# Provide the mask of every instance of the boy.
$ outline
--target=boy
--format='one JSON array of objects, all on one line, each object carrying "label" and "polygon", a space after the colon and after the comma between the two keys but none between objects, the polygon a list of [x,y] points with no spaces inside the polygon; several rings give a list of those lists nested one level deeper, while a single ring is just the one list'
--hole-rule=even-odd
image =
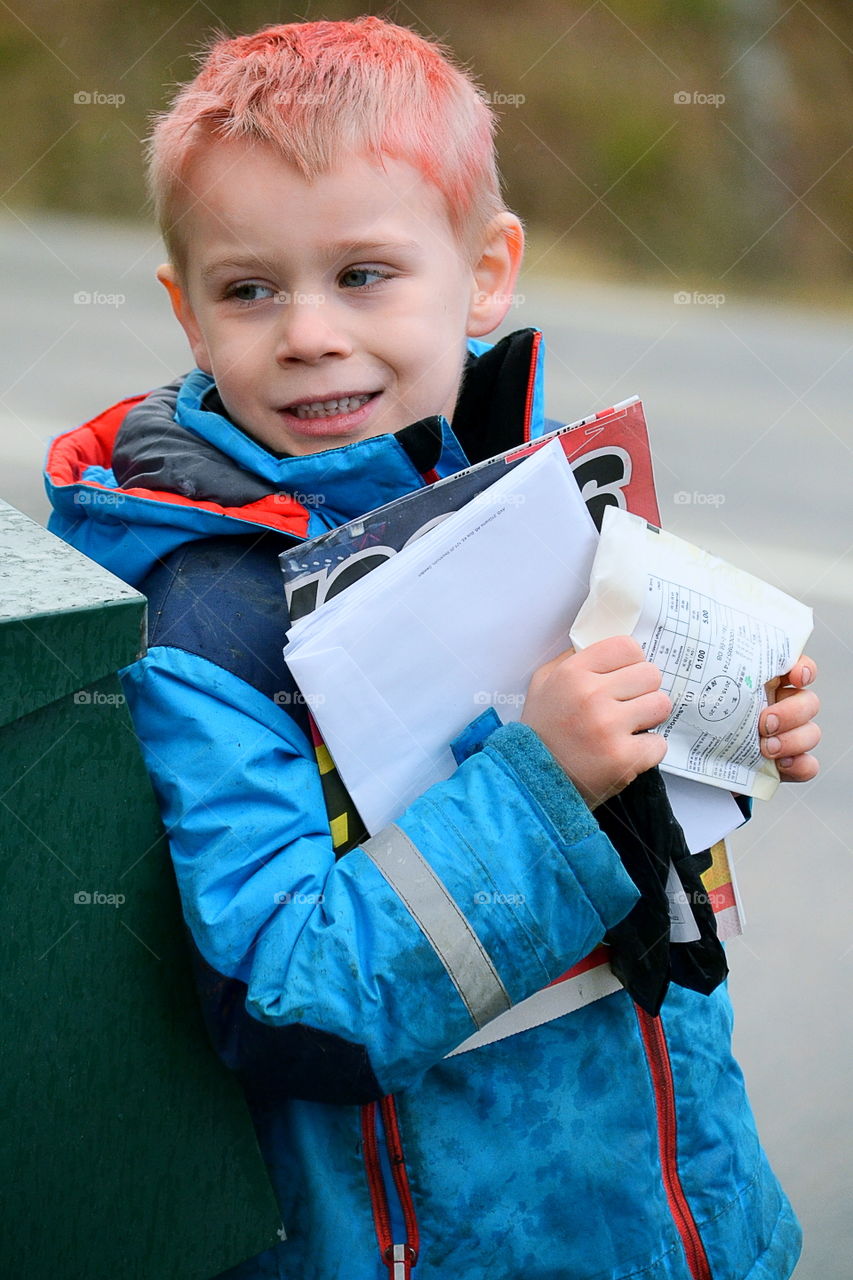
[{"label": "boy", "polygon": [[[453,778],[428,790],[392,827],[335,858],[307,718],[280,655],[286,623],[276,554],[295,537],[310,536],[543,430],[540,335],[525,330],[488,351],[478,342],[504,319],[522,254],[522,225],[500,202],[489,111],[467,76],[420,36],[372,17],[352,23],[297,23],[218,43],[153,131],[151,181],[171,262],[159,270],[198,367],[180,382],[118,406],[54,444],[48,463],[56,531],[145,591],[150,601],[150,652],[122,677],[166,823],[211,1036],[244,1085],[282,1209],[286,1240],[232,1277],[490,1277],[788,1277],[799,1252],[799,1227],[761,1151],[730,1044],[730,1015],[715,938],[702,940],[705,978],[691,981],[684,961],[660,974],[660,1016],[623,989],[582,1009],[450,1057],[474,1031],[556,979],[609,935],[630,988],[646,976],[644,956],[619,929],[644,903],[623,863],[621,831],[636,818],[624,797],[645,780],[649,840],[673,826],[652,783],[666,744],[650,730],[669,714],[659,672],[625,636],[542,666],[532,679],[522,721],[468,742]],[[764,747],[790,781],[814,776],[814,663],[800,659],[763,723]],[[110,490],[109,504],[79,497],[93,487]]]}]

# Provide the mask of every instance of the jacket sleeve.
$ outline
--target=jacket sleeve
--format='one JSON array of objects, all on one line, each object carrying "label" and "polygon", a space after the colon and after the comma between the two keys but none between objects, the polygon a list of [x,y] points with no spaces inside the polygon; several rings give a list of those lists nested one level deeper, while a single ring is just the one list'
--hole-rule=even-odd
[{"label": "jacket sleeve", "polygon": [[228,1064],[279,1093],[325,1101],[360,1102],[408,1087],[479,1027],[558,977],[599,943],[607,929],[625,916],[639,895],[611,844],[556,761],[530,729],[517,723],[500,727],[444,782],[432,786],[393,824],[335,862],[318,771],[310,743],[288,712],[238,677],[201,656],[157,645],[122,674],[124,689],[166,824],[185,919],[193,942],[211,1035]]}]

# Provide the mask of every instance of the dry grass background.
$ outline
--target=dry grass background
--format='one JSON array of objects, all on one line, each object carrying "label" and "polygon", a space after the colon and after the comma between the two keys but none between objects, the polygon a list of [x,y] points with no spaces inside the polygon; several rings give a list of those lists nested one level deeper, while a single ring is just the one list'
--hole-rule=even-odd
[{"label": "dry grass background", "polygon": [[[131,219],[147,216],[140,151],[148,117],[192,71],[191,55],[215,29],[241,33],[270,22],[378,13],[444,40],[474,70],[501,113],[500,149],[508,199],[534,233],[530,268],[672,281],[677,288],[780,291],[821,300],[849,300],[853,271],[853,171],[848,160],[853,139],[853,8],[847,0],[530,0],[522,6],[493,0],[421,0],[374,5],[337,0],[298,6],[254,0],[159,0],[122,6],[111,0],[78,0],[72,7],[45,0],[1,0],[0,51],[6,120],[0,141],[1,202],[21,216],[38,207]],[[74,100],[80,94],[122,96],[121,105]]]}]

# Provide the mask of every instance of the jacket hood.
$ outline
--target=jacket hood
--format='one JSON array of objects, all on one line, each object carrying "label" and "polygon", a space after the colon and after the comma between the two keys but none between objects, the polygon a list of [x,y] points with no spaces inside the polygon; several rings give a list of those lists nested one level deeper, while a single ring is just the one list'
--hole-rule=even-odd
[{"label": "jacket hood", "polygon": [[394,433],[305,456],[278,456],[261,446],[228,419],[212,378],[197,368],[173,384],[119,402],[85,424],[52,440],[44,469],[47,492],[54,509],[48,528],[127,582],[138,586],[156,562],[190,540],[267,528],[302,541],[543,431],[542,380],[543,347],[538,330],[519,330],[492,346],[472,339],[453,427],[441,416],[426,418]]}]

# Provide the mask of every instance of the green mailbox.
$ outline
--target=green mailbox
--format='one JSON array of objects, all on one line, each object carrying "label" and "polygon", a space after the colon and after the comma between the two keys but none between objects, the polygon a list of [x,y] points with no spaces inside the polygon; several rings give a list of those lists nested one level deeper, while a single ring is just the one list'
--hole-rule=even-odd
[{"label": "green mailbox", "polygon": [[192,982],[177,893],[162,828],[116,673],[145,650],[146,599],[5,503],[0,502],[0,831],[2,838],[3,1059],[3,1197],[0,1272],[27,1280],[204,1280],[276,1243],[280,1218],[241,1090],[209,1046]]}]

